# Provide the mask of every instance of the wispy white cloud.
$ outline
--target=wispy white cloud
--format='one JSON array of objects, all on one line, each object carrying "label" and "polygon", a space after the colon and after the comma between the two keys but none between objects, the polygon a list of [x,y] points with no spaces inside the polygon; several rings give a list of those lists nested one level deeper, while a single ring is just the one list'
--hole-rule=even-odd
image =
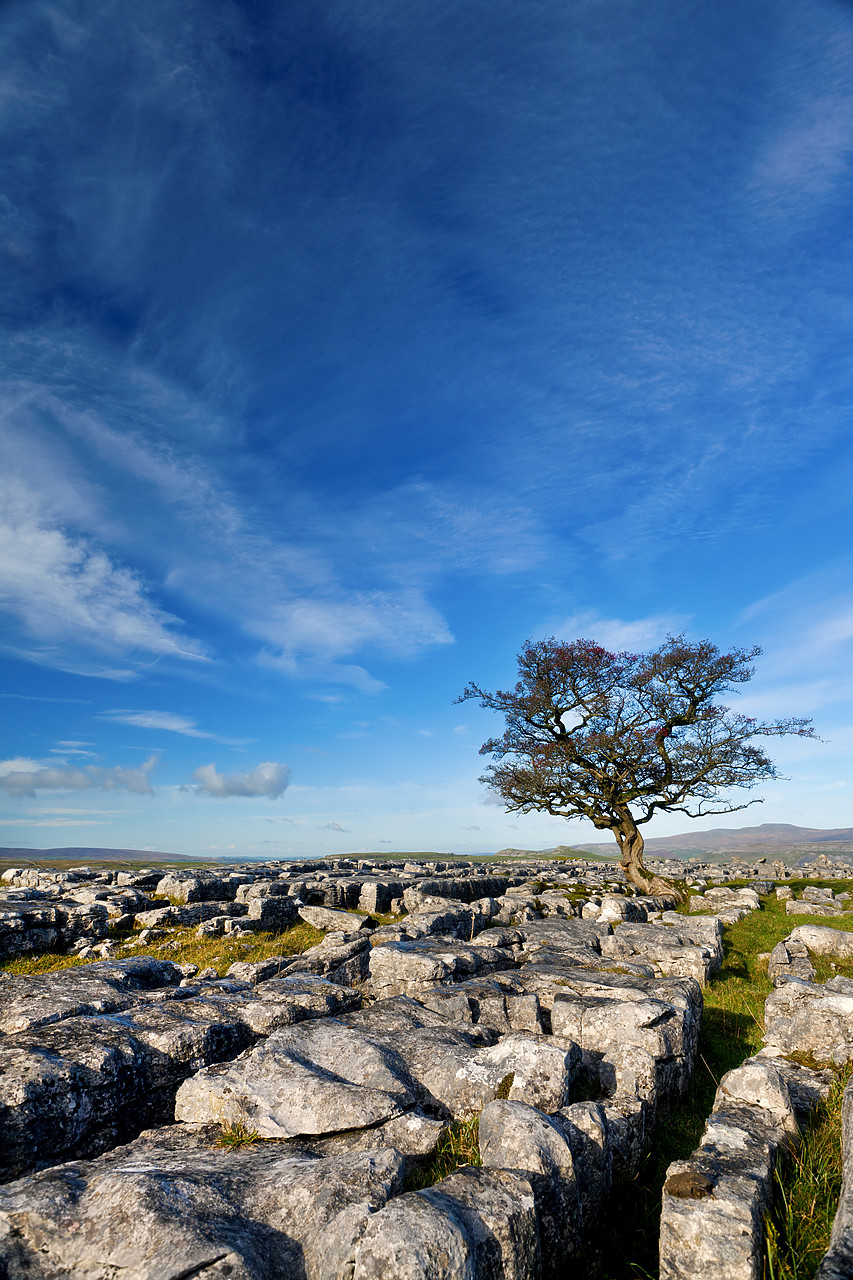
[{"label": "wispy white cloud", "polygon": [[85,705],[91,705],[91,699],[64,698],[62,697],[46,697],[5,692],[0,694],[0,697],[6,698],[49,703],[71,703]]},{"label": "wispy white cloud", "polygon": [[157,756],[151,756],[140,768],[132,769],[116,766],[110,768],[92,765],[72,767],[39,766],[36,762],[27,760],[11,760],[0,762],[0,790],[11,796],[32,796],[41,791],[83,791],[97,788],[109,791],[124,790],[137,794],[154,794],[148,775],[157,763]]},{"label": "wispy white cloud", "polygon": [[95,758],[97,754],[95,751],[89,749],[93,744],[79,742],[60,742],[57,746],[50,749],[50,754],[63,757],[74,756],[82,758]]},{"label": "wispy white cloud", "polygon": [[351,834],[351,831],[335,821],[331,821],[324,824],[318,824],[318,828],[322,830],[327,830],[335,832]]},{"label": "wispy white cloud", "polygon": [[448,478],[441,482],[411,481],[383,495],[373,496],[355,522],[364,543],[376,548],[390,565],[405,565],[407,577],[433,578],[437,573],[475,568],[505,575],[525,571],[544,559],[553,542],[538,516],[504,494],[497,497],[471,481],[464,487]]},{"label": "wispy white cloud", "polygon": [[200,793],[219,798],[238,797],[266,797],[273,799],[280,797],[289,786],[290,770],[286,765],[275,762],[263,762],[251,771],[244,773],[220,774],[213,763],[196,769],[193,774],[195,785],[193,789]]},{"label": "wispy white cloud", "polygon": [[111,824],[100,820],[87,819],[83,820],[56,817],[43,819],[3,818],[3,824],[10,827],[47,828],[85,827]]},{"label": "wispy white cloud", "polygon": [[101,713],[100,718],[137,727],[156,730],[164,730],[177,733],[187,737],[209,739],[214,738],[213,734],[200,730],[192,719],[173,712],[139,711],[116,709]]},{"label": "wispy white cloud", "polygon": [[333,599],[302,599],[270,606],[263,614],[247,622],[247,629],[275,647],[271,660],[297,667],[301,653],[333,661],[367,647],[376,647],[399,656],[409,656],[424,647],[452,643],[452,638],[443,619],[417,590],[361,592],[349,598]]},{"label": "wispy white cloud", "polygon": [[578,612],[558,623],[547,624],[540,629],[542,634],[554,634],[560,639],[571,640],[581,638],[594,640],[611,650],[631,652],[648,648],[662,642],[667,633],[678,634],[685,626],[689,619],[682,615],[655,615],[630,621],[603,617],[591,610]]},{"label": "wispy white cloud", "polygon": [[[85,538],[73,536],[45,521],[34,493],[8,482],[0,499],[0,607],[18,618],[26,634],[43,646],[39,652],[46,662],[58,647],[70,645],[100,654],[167,656],[198,660],[203,656],[200,644],[175,634],[178,621],[151,601],[139,576],[128,568],[114,562],[104,550]],[[61,655],[57,654],[57,665],[63,665]]]}]

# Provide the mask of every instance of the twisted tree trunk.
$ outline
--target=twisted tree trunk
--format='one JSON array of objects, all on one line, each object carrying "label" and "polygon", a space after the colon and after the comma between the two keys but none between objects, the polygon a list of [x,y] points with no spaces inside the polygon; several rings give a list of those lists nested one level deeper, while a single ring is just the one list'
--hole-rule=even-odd
[{"label": "twisted tree trunk", "polygon": [[654,896],[665,895],[675,895],[679,902],[686,900],[683,889],[676,884],[648,871],[645,867],[643,858],[644,842],[643,837],[633,820],[625,818],[620,828],[613,828],[620,850],[622,868],[628,882],[640,889],[642,893]]}]

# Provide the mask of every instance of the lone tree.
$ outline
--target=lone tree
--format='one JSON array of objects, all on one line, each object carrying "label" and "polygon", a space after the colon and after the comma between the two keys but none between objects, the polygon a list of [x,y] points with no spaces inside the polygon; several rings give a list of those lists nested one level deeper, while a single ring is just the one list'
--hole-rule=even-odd
[{"label": "lone tree", "polygon": [[755,738],[788,735],[815,737],[810,719],[790,719],[763,723],[718,704],[718,696],[751,679],[760,647],[723,653],[709,641],[690,643],[682,636],[669,636],[659,648],[646,654],[613,653],[594,642],[581,639],[566,643],[552,638],[527,642],[518,657],[518,681],[513,690],[488,693],[472,682],[456,702],[477,698],[483,707],[503,713],[507,727],[502,737],[485,742],[479,752],[496,757],[482,778],[506,803],[507,812],[543,811],[556,816],[589,819],[597,829],[614,832],[626,878],[645,893],[679,892],[673,885],[646,870],[643,859],[644,840],[639,828],[659,812],[681,812],[692,818],[734,812],[759,801],[734,802],[725,794],[732,788],[750,788],[779,774]]}]

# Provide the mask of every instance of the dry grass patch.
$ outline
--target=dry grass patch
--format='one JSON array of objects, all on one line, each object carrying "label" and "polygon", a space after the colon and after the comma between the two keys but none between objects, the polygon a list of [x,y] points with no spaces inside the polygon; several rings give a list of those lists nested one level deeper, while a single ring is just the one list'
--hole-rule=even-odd
[{"label": "dry grass patch", "polygon": [[[304,922],[281,932],[258,932],[247,938],[211,937],[197,937],[193,927],[170,930],[167,937],[154,940],[145,946],[131,945],[133,939],[123,943],[116,939],[117,947],[111,959],[123,959],[139,956],[149,956],[171,960],[179,964],[196,964],[200,969],[213,968],[224,977],[230,965],[238,961],[256,962],[277,955],[298,955],[323,940],[325,933]],[[23,975],[47,973],[91,963],[70,955],[43,954],[16,958],[0,965],[0,971]]]}]

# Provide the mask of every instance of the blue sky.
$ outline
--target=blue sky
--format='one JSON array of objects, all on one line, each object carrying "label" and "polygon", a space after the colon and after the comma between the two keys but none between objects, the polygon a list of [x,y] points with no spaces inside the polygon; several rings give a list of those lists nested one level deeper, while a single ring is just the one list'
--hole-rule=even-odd
[{"label": "blue sky", "polygon": [[[763,790],[765,803],[727,821],[853,826],[849,781],[853,747],[851,479],[853,475],[853,8],[826,0],[646,4],[631,0],[438,0],[428,5],[346,0],[240,3],[10,0],[0,15],[4,77],[0,95],[0,499],[1,706],[0,843],[30,847],[89,845],[274,856],[389,849],[486,850],[594,837],[584,825],[504,813],[480,787],[478,745],[501,727],[474,704],[452,705],[467,681],[506,685],[526,637],[587,636],[614,647],[648,648],[670,631],[766,650],[738,708],[764,716],[812,715],[823,741],[782,740],[774,754],[787,778]],[[685,829],[677,814],[647,828],[652,835]]]}]

